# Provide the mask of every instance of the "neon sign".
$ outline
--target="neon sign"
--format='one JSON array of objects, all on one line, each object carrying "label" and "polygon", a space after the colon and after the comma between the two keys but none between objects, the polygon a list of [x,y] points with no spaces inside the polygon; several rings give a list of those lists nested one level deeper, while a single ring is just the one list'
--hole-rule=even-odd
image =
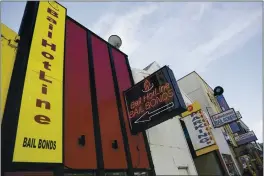
[{"label": "neon sign", "polygon": [[178,86],[173,74],[171,70],[166,66],[165,66],[145,79],[126,91],[124,93],[125,100],[126,104],[128,117],[130,122],[130,125],[132,132],[139,132],[149,128],[180,114],[186,110],[186,107]]}]

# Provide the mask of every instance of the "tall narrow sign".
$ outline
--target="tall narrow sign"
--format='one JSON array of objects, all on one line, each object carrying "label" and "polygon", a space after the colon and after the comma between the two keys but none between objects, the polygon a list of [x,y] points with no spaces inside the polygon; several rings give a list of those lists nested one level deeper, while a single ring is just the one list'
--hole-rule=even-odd
[{"label": "tall narrow sign", "polygon": [[62,163],[62,138],[63,118],[62,114],[63,110],[63,74],[64,52],[65,25],[66,9],[62,6],[55,2],[39,2],[39,6],[31,45],[25,79],[20,110],[13,158],[13,162],[24,162],[47,163]]},{"label": "tall narrow sign", "polygon": [[207,153],[214,150],[218,149],[218,146],[217,146],[210,127],[208,119],[206,118],[206,114],[201,110],[201,106],[198,102],[194,102],[194,103],[188,106],[187,109],[188,109],[186,112],[182,113],[182,119],[184,122],[189,134],[192,144],[197,156]]}]

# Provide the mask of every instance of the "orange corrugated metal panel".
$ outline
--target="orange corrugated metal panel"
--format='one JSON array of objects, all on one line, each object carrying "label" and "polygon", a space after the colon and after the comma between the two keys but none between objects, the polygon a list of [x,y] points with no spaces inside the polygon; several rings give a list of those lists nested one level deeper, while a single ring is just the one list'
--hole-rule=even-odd
[{"label": "orange corrugated metal panel", "polygon": [[[93,169],[97,168],[96,155],[94,133],[90,87],[89,67],[88,62],[87,34],[85,29],[82,28],[78,25],[68,19],[66,26],[66,44],[65,67],[65,91],[64,95],[65,107],[65,118],[64,151],[65,161],[64,163],[67,167],[75,169]],[[82,134],[85,138],[85,145],[81,146],[78,141]]]},{"label": "orange corrugated metal panel", "polygon": [[[142,133],[139,133],[139,135],[133,135],[131,134],[128,120],[126,112],[125,104],[123,95],[123,91],[124,91],[131,87],[131,82],[130,80],[128,66],[126,62],[126,56],[116,50],[112,50],[114,62],[120,93],[120,95],[122,103],[122,107],[124,115],[124,118],[127,130],[128,141],[130,149],[130,151],[132,159],[132,163],[134,168],[150,168],[144,140]],[[138,146],[139,150],[138,152],[137,148]]]},{"label": "orange corrugated metal panel", "polygon": [[[127,164],[125,154],[124,147],[120,125],[117,106],[113,80],[108,49],[107,44],[98,38],[92,35],[93,58],[94,64],[95,80],[97,96],[98,110],[100,126],[101,136],[103,155],[104,165],[105,169],[118,169],[127,168]],[[117,140],[118,145],[118,149],[112,149],[112,141]]]}]

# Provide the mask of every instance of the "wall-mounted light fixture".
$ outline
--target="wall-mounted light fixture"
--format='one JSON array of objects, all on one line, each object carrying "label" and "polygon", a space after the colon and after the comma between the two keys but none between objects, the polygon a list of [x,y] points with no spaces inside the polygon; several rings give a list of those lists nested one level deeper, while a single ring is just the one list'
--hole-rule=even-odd
[{"label": "wall-mounted light fixture", "polygon": [[214,88],[214,96],[219,96],[223,94],[224,90],[221,86],[218,86]]},{"label": "wall-mounted light fixture", "polygon": [[117,140],[114,140],[112,143],[112,148],[114,149],[118,149],[118,145]]},{"label": "wall-mounted light fixture", "polygon": [[78,139],[78,141],[79,145],[84,146],[85,144],[85,135],[81,135]]}]

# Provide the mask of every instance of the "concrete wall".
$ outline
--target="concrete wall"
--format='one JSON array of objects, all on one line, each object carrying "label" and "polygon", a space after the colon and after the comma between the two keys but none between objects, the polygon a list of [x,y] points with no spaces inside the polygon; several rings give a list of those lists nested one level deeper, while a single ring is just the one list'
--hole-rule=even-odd
[{"label": "concrete wall", "polygon": [[[156,173],[158,175],[197,175],[196,167],[193,160],[186,140],[179,120],[179,117],[175,117],[158,125],[147,130],[148,140],[149,140],[150,148],[154,164]],[[158,69],[160,68],[155,64],[153,67],[150,67],[150,72],[137,69],[132,69],[132,74],[135,82],[139,82],[147,76]],[[185,100],[188,104],[192,103],[187,96],[183,95]],[[188,167],[187,171],[183,171],[178,167]]]}]

